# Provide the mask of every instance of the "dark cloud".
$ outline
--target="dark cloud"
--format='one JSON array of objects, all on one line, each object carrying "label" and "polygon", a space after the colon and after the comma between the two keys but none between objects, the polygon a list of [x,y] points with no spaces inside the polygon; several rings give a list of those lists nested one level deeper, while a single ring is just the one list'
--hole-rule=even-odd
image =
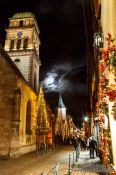
[{"label": "dark cloud", "polygon": [[45,90],[45,92],[53,91],[60,92],[66,92],[64,91],[79,93],[85,94],[87,93],[86,88],[86,81],[85,76],[86,72],[86,68],[83,64],[79,64],[75,66],[68,63],[61,63],[63,64],[55,65],[53,66],[46,75],[44,75],[45,77],[41,82]]}]

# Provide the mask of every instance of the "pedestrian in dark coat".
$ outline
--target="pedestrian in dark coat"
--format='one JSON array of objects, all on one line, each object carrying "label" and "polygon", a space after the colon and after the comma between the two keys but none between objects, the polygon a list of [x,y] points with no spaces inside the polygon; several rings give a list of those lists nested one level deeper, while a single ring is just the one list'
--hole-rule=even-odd
[{"label": "pedestrian in dark coat", "polygon": [[92,136],[92,140],[91,138],[89,145],[90,153],[90,158],[94,158],[95,156],[95,151],[97,147],[97,142],[94,137],[95,136]]},{"label": "pedestrian in dark coat", "polygon": [[78,143],[78,139],[75,135],[75,137],[73,137],[73,143],[75,150],[76,150]]}]

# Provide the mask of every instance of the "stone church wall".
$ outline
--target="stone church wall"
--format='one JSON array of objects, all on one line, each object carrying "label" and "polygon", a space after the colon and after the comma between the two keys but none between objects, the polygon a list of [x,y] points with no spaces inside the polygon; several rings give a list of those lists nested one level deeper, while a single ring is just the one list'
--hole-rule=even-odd
[{"label": "stone church wall", "polygon": [[[27,153],[32,151],[35,150],[36,146],[36,136],[35,132],[36,122],[36,116],[37,112],[36,110],[37,100],[37,96],[33,90],[31,88],[26,82],[22,76],[19,71],[2,47],[0,47],[0,144],[0,157],[12,157]],[[30,107],[31,109],[31,134],[27,134],[26,131],[26,120],[27,104],[29,100],[31,105]]]},{"label": "stone church wall", "polygon": [[14,91],[16,87],[16,75],[15,75],[13,70],[10,65],[10,62],[7,61],[5,57],[7,57],[7,56],[4,52],[2,48],[0,46],[0,155],[9,155],[10,146],[11,128],[11,119],[13,118],[14,112]]}]

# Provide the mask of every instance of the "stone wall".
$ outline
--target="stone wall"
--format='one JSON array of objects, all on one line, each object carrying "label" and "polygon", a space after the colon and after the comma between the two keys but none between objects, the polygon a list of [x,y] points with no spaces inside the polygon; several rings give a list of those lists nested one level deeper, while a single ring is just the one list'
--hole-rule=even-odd
[{"label": "stone wall", "polygon": [[2,48],[0,46],[0,155],[9,155],[10,146],[11,128],[11,119],[13,118],[14,112],[14,91],[16,88],[17,77],[13,70],[10,62],[8,61],[7,56]]},{"label": "stone wall", "polygon": [[[35,146],[36,140],[36,136],[35,132],[36,122],[36,118],[37,110],[36,112],[37,100],[37,96],[30,86],[28,85],[11,59],[3,49],[4,48],[0,47],[0,144],[0,156],[10,157],[13,156],[18,156],[25,153],[32,151],[37,147]],[[31,129],[32,131],[30,135],[26,135],[26,116],[27,104],[29,100],[31,103]]]}]

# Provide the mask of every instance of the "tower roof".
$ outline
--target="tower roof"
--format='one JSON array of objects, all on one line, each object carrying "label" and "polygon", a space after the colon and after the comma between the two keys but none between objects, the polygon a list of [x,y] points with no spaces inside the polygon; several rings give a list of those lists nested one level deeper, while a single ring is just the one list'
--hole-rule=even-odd
[{"label": "tower roof", "polygon": [[59,99],[58,107],[61,108],[66,108],[63,102],[62,97],[60,92]]},{"label": "tower roof", "polygon": [[23,18],[34,18],[36,28],[38,33],[39,33],[39,29],[38,24],[36,20],[36,18],[34,14],[35,13],[29,12],[19,12],[21,13],[16,13],[10,18],[8,19],[13,20],[22,19],[23,21]]},{"label": "tower roof", "polygon": [[16,19],[17,18],[24,18],[35,17],[35,15],[31,12],[23,12],[21,13],[15,13],[12,18]]}]

